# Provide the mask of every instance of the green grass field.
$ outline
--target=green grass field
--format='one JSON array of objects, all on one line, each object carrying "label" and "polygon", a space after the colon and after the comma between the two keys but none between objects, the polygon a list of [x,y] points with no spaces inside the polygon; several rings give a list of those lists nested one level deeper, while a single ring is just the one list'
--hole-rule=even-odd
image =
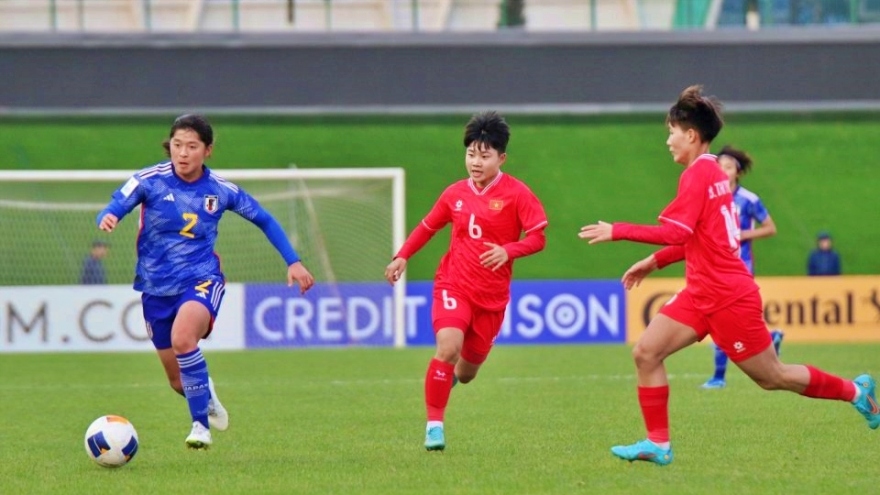
[{"label": "green grass field", "polygon": [[[874,467],[880,431],[871,431],[849,404],[805,399],[792,394],[763,392],[737,371],[731,371],[727,390],[705,391],[698,388],[710,371],[711,351],[706,345],[689,349],[668,360],[672,388],[671,415],[675,463],[666,467],[615,460],[608,451],[612,444],[636,440],[644,435],[635,395],[634,369],[626,346],[498,347],[475,382],[454,388],[447,416],[447,452],[429,454],[422,449],[424,421],[422,379],[432,349],[369,349],[208,353],[207,358],[221,398],[231,414],[230,430],[215,433],[215,444],[208,452],[186,451],[183,440],[190,430],[186,403],[168,388],[156,357],[148,353],[7,355],[0,359],[0,494],[124,493],[469,494],[622,493],[682,494],[731,493],[875,493],[879,478]],[[114,470],[99,467],[88,459],[82,442],[85,429],[94,418],[107,413],[125,415],[136,425],[142,445],[130,465]],[[876,373],[878,345],[784,346],[783,357],[793,362],[808,362],[848,377],[867,371]]]},{"label": "green grass field", "polygon": [[[581,225],[601,219],[650,223],[674,194],[681,167],[672,163],[665,145],[666,133],[662,114],[600,117],[514,116],[508,116],[513,132],[505,170],[524,179],[543,200],[549,214],[548,245],[544,253],[517,262],[517,277],[533,279],[617,278],[634,261],[651,252],[651,247],[626,243],[588,247],[575,236]],[[742,183],[762,196],[778,227],[778,236],[756,242],[757,270],[760,275],[800,275],[805,273],[806,257],[820,228],[832,230],[847,274],[880,273],[880,263],[870,247],[880,244],[880,230],[864,226],[876,223],[876,174],[871,159],[880,126],[880,113],[818,114],[731,115],[714,148],[729,142],[750,151],[756,163],[754,172]],[[407,173],[407,224],[414,227],[446,185],[464,176],[461,133],[468,116],[436,117],[349,117],[327,118],[229,117],[213,119],[217,138],[213,168],[286,167],[293,163],[300,167],[405,166]],[[120,169],[133,171],[163,159],[160,143],[166,137],[171,117],[131,119],[100,118],[56,119],[0,118],[0,169]],[[430,280],[448,239],[442,233],[410,262],[409,275],[412,280]],[[75,273],[86,246],[67,246],[64,258],[53,264],[61,274]],[[30,235],[25,227],[5,228],[4,240]],[[113,238],[121,253],[133,238]],[[34,199],[52,200],[58,191],[43,191]],[[90,218],[83,221],[84,239],[93,233]],[[12,251],[8,241],[0,240],[0,251]],[[659,275],[680,275],[680,268],[672,268]],[[97,191],[105,201],[112,191]],[[18,262],[8,269],[22,270]]]}]

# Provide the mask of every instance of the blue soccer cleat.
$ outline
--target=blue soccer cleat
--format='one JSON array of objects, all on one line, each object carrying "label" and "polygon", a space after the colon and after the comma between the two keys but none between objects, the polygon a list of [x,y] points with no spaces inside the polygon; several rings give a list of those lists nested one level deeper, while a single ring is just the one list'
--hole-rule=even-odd
[{"label": "blue soccer cleat", "polygon": [[777,355],[781,355],[781,350],[780,350],[782,342],[784,338],[784,334],[780,329],[775,329],[770,332],[774,349]]},{"label": "blue soccer cleat", "polygon": [[673,453],[671,448],[667,449],[663,449],[652,442],[648,440],[643,440],[634,444],[625,446],[615,446],[611,448],[611,453],[620,459],[630,461],[648,461],[663,466],[670,464],[673,460]]},{"label": "blue soccer cleat", "polygon": [[434,426],[427,429],[425,439],[425,447],[427,451],[443,451],[445,448],[445,440],[444,431],[442,426]]},{"label": "blue soccer cleat", "polygon": [[702,385],[701,388],[706,389],[721,389],[726,387],[726,383],[725,379],[721,378],[722,379],[716,378],[711,378]]},{"label": "blue soccer cleat", "polygon": [[855,378],[854,383],[859,390],[859,398],[853,404],[856,409],[864,416],[868,423],[868,426],[872,429],[877,429],[880,425],[880,407],[877,402],[875,394],[875,381],[870,375],[864,374]]}]

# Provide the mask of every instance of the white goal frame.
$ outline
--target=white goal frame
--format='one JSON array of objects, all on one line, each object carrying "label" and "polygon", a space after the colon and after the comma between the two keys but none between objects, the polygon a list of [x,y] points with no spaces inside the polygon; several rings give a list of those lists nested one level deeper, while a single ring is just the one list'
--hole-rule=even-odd
[{"label": "white goal frame", "polygon": [[[217,173],[229,181],[259,180],[337,179],[390,179],[392,183],[392,247],[388,254],[389,261],[405,240],[405,173],[403,168],[344,168],[310,169],[293,168],[287,169],[217,169]],[[118,170],[46,170],[18,171],[0,170],[0,182],[64,182],[115,181],[120,184],[131,177],[136,171]],[[406,347],[405,318],[406,276],[405,272],[393,289],[393,320],[394,348]]]}]

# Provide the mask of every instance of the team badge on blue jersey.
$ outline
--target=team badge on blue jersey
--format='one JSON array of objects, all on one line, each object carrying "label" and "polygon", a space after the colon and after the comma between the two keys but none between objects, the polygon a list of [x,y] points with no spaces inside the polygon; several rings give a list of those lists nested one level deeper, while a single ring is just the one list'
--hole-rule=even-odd
[{"label": "team badge on blue jersey", "polygon": [[209,213],[213,213],[217,211],[218,207],[219,199],[217,195],[204,195],[204,210]]}]

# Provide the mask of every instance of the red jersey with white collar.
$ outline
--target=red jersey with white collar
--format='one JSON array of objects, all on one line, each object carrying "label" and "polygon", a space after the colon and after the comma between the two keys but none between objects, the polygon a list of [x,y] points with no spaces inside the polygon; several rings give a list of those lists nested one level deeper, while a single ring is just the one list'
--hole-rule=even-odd
[{"label": "red jersey with white collar", "polygon": [[[434,290],[451,289],[466,295],[473,304],[488,310],[503,310],[508,303],[513,260],[540,251],[545,245],[544,230],[548,223],[542,204],[525,184],[512,176],[499,172],[492,182],[482,189],[478,189],[472,179],[461,180],[449,186],[442,194],[428,214],[410,235],[396,256],[407,259],[417,252],[437,232],[452,222],[452,229],[449,249],[441,260],[435,276]],[[486,242],[504,246],[510,260],[495,271],[481,265],[480,255],[491,248]]]}]

